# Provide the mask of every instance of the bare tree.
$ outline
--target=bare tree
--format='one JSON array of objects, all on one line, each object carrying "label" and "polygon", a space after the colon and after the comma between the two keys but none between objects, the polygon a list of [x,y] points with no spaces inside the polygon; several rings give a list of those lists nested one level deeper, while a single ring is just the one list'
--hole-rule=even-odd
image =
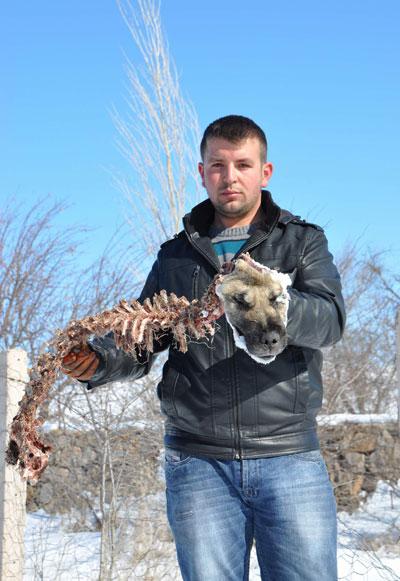
[{"label": "bare tree", "polygon": [[65,317],[67,309],[66,302],[63,298],[74,277],[74,262],[77,249],[82,242],[83,227],[72,226],[62,229],[56,228],[55,221],[66,208],[65,204],[61,202],[48,203],[43,200],[34,203],[28,210],[11,198],[0,210],[0,349],[9,349],[17,347],[26,349],[31,356],[38,351],[43,342],[49,337],[52,329],[49,325],[57,326]]},{"label": "bare tree", "polygon": [[395,330],[396,312],[399,303],[398,280],[384,264],[383,252],[363,253],[355,245],[345,249],[338,261],[338,267],[341,274],[348,317],[346,329],[343,340],[326,351],[324,368],[325,398],[324,412],[329,413],[343,412],[356,413],[380,413],[389,411],[395,404]]},{"label": "bare tree", "polygon": [[[122,531],[121,520],[116,518],[121,496],[137,495],[143,488],[143,482],[154,482],[154,446],[158,453],[160,445],[159,414],[150,422],[155,406],[153,383],[149,379],[121,393],[121,388],[112,388],[89,397],[84,387],[66,378],[59,380],[41,414],[54,429],[48,434],[58,453],[57,460],[49,470],[50,477],[37,489],[28,487],[28,503],[32,508],[38,503],[51,513],[66,513],[63,520],[75,530],[89,527],[87,522],[92,522],[94,528],[102,531],[104,539],[115,538]],[[129,258],[140,261],[140,256],[121,239],[113,238],[95,264],[83,269],[77,266],[76,255],[83,246],[85,229],[78,226],[57,227],[57,219],[66,206],[61,202],[38,201],[28,208],[11,199],[0,210],[0,349],[22,347],[28,351],[31,361],[43,350],[57,327],[63,327],[70,319],[101,311],[113,305],[122,298],[135,298],[140,290],[129,267]],[[132,444],[132,433],[127,437],[127,425],[142,421],[142,428],[136,428],[138,442],[146,424],[146,441],[153,454],[144,454],[142,463],[137,443]],[[116,542],[111,542],[111,559],[102,559],[103,568],[113,567],[118,552]],[[107,556],[108,543],[102,542],[103,554]],[[140,472],[139,478],[132,467],[137,467]],[[125,460],[120,462],[121,453]]]},{"label": "bare tree", "polygon": [[[69,320],[100,311],[112,306],[122,298],[133,299],[140,290],[128,263],[143,260],[122,237],[114,236],[107,245],[102,255],[91,265],[85,268],[77,266],[77,255],[83,248],[87,231],[83,226],[75,225],[61,227],[56,225],[60,215],[67,207],[65,203],[40,200],[28,207],[11,198],[0,209],[0,349],[23,348],[27,351],[31,361],[46,347],[46,343],[53,335],[56,328],[63,327]],[[66,380],[58,383],[59,388],[53,395],[59,397],[62,392],[61,386],[69,384]]]},{"label": "bare tree", "polygon": [[114,173],[115,183],[128,199],[132,207],[131,220],[137,242],[143,245],[150,255],[154,256],[160,244],[180,229],[180,221],[186,209],[199,199],[200,185],[195,173],[200,134],[198,119],[194,108],[187,97],[183,96],[176,67],[169,52],[168,43],[162,28],[159,3],[154,0],[138,0],[134,3],[129,0],[117,0],[120,11],[137,49],[140,62],[133,62],[126,57],[129,92],[127,101],[129,113],[123,117],[114,110],[112,114],[121,139],[118,146],[131,165],[131,179]]},{"label": "bare tree", "polygon": [[[195,172],[200,133],[197,117],[193,106],[182,94],[176,67],[169,53],[168,44],[162,29],[159,3],[152,0],[116,0],[137,51],[137,57],[134,62],[125,57],[128,82],[128,114],[124,116],[113,110],[112,115],[120,137],[119,146],[130,165],[130,178],[113,170],[113,177],[117,186],[128,200],[131,208],[129,219],[132,229],[135,247],[141,258],[131,262],[130,269],[132,280],[143,280],[160,244],[180,229],[180,221],[185,211],[199,200],[200,186]],[[160,416],[154,393],[155,378],[160,371],[157,366],[152,376],[140,382],[121,387],[111,386],[97,394],[85,394],[86,404],[82,403],[77,391],[71,391],[68,403],[70,410],[85,410],[83,419],[95,434],[99,450],[104,452],[98,463],[98,497],[90,502],[98,517],[98,525],[102,533],[101,550],[101,578],[108,579],[117,572],[121,579],[125,563],[130,573],[154,566],[157,539],[162,529],[171,544],[164,512],[156,519],[153,512],[160,504],[148,503],[157,481],[154,476],[155,467],[149,460],[148,447],[153,441],[160,451],[162,429]],[[139,423],[143,426],[128,454],[123,444],[124,432],[122,426],[134,426]],[[134,526],[135,542],[129,555],[121,556],[121,540],[131,535]],[[67,424],[71,425],[71,414],[66,410]],[[138,465],[142,467],[140,475],[134,472]],[[103,289],[104,285],[102,280],[99,288]],[[132,488],[132,479],[137,486]],[[128,517],[132,510],[134,517]]]},{"label": "bare tree", "polygon": [[[170,58],[166,41],[161,28],[159,6],[149,0],[142,0],[134,7],[128,2],[120,2],[119,6],[143,61],[141,69],[131,62],[127,63],[130,114],[125,122],[116,112],[115,121],[121,136],[120,147],[132,165],[132,180],[116,175],[115,180],[132,205],[131,222],[134,228],[133,258],[129,264],[120,244],[116,241],[91,268],[70,273],[75,276],[58,278],[54,269],[54,280],[65,281],[58,305],[42,296],[40,300],[49,310],[40,314],[41,329],[39,344],[50,335],[49,324],[63,328],[67,320],[104,309],[122,298],[135,298],[138,290],[137,281],[144,278],[145,271],[138,273],[140,265],[147,269],[144,256],[154,256],[160,243],[179,229],[179,222],[185,210],[198,200],[199,185],[194,173],[200,134],[194,109],[182,95],[175,66]],[[101,532],[100,564],[102,580],[121,574],[125,562],[128,579],[132,570],[149,570],[157,555],[162,562],[161,553],[157,553],[156,542],[162,529],[172,548],[164,512],[157,503],[149,503],[149,494],[157,492],[156,466],[148,449],[152,442],[156,443],[157,458],[161,447],[161,420],[155,398],[153,377],[140,384],[110,387],[90,395],[67,380],[58,384],[45,415],[57,429],[53,435],[58,465],[49,466],[48,481],[42,483],[48,492],[41,497],[49,499],[45,510],[60,512],[69,507],[69,515],[64,518],[73,527],[93,527]],[[132,534],[133,524],[136,542],[127,556],[122,539]],[[142,429],[127,436],[128,426],[142,424]],[[50,286],[45,279],[41,285],[52,295]]]},{"label": "bare tree", "polygon": [[147,377],[133,383],[115,383],[88,393],[85,387],[77,385],[73,387],[68,404],[63,411],[64,428],[49,433],[55,449],[49,465],[38,486],[39,502],[50,513],[64,513],[63,522],[72,531],[95,530],[100,532],[99,561],[101,579],[129,579],[134,569],[156,567],[154,553],[161,557],[160,548],[160,537],[167,537],[172,551],[171,537],[168,533],[164,512],[159,500],[163,487],[158,468],[160,452],[162,448],[162,434],[158,404],[154,395],[154,377]]}]

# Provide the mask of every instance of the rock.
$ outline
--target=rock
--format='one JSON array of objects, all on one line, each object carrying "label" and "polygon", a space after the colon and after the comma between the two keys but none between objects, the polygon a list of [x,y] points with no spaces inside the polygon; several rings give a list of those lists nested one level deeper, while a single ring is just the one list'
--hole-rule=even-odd
[{"label": "rock", "polygon": [[[318,430],[321,443],[321,448],[334,489],[339,510],[353,511],[374,491],[379,480],[396,481],[400,478],[400,440],[397,423],[390,424],[342,424],[335,426],[327,426]],[[27,510],[31,511],[43,508],[50,514],[58,513],[67,514],[79,531],[87,522],[94,531],[97,524],[90,524],[90,505],[98,496],[103,451],[99,445],[94,432],[84,431],[62,432],[58,430],[51,434],[55,451],[50,465],[37,485],[28,487]],[[113,455],[117,468],[123,470],[124,480],[119,492],[123,496],[142,496],[149,482],[157,490],[158,459],[162,435],[155,441],[138,436],[136,430],[125,429],[113,435]]]},{"label": "rock", "polygon": [[355,452],[347,452],[344,456],[346,461],[350,467],[352,472],[361,474],[365,472],[365,455],[361,453]]},{"label": "rock", "polygon": [[380,447],[388,447],[392,448],[394,446],[394,442],[393,438],[387,429],[383,429],[381,433],[378,435],[377,442],[377,448]]},{"label": "rock", "polygon": [[365,453],[371,452],[376,449],[377,445],[377,438],[376,434],[357,433],[354,438],[349,445],[347,449],[350,451]]},{"label": "rock", "polygon": [[363,481],[363,485],[362,487],[367,493],[371,493],[375,491],[379,477],[370,474],[366,474],[364,477]]},{"label": "rock", "polygon": [[400,466],[400,441],[396,441],[394,444],[392,456],[393,464],[398,467]]},{"label": "rock", "polygon": [[389,449],[385,448],[377,448],[369,457],[367,463],[368,468],[371,473],[377,474],[381,473],[382,477],[386,472],[389,465],[391,464],[389,458],[391,454]]},{"label": "rock", "polygon": [[54,494],[53,488],[51,484],[47,482],[41,487],[39,496],[39,500],[40,504],[45,506],[51,502],[52,502]]},{"label": "rock", "polygon": [[358,474],[352,484],[351,488],[351,492],[352,496],[357,496],[361,492],[364,479],[364,477],[362,474]]}]

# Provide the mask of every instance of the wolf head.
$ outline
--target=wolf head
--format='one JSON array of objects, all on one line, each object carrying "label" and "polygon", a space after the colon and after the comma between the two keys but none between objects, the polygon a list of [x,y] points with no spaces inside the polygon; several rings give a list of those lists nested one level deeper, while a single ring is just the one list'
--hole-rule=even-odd
[{"label": "wolf head", "polygon": [[286,288],[291,284],[290,276],[269,268],[255,261],[247,254],[244,254],[234,262],[233,270],[228,274],[224,275],[216,290],[217,294],[223,303],[226,318],[233,330],[234,339],[237,347],[244,349],[250,356],[258,362],[266,364],[271,362],[285,349],[287,342],[286,330],[289,295]]}]

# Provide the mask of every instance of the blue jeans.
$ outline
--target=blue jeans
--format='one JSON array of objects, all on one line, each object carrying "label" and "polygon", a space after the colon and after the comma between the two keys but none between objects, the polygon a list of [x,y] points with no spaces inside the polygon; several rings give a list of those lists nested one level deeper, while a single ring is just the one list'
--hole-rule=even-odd
[{"label": "blue jeans", "polygon": [[239,581],[248,579],[250,552],[254,539],[262,581],[337,581],[336,542],[337,538],[336,503],[325,463],[319,450],[276,457],[241,460],[216,460],[211,458],[190,456],[185,453],[167,448],[165,455],[165,471],[168,520],[175,540],[179,565],[184,581]]}]

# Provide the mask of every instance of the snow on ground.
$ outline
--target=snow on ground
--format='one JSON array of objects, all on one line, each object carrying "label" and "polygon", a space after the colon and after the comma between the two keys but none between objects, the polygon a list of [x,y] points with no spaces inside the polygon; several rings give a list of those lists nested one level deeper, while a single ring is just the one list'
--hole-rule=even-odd
[{"label": "snow on ground", "polygon": [[[375,493],[352,515],[341,511],[338,516],[339,540],[338,552],[340,581],[400,581],[400,480],[396,488],[384,482],[379,482]],[[93,581],[98,579],[100,539],[99,533],[82,532],[78,533],[68,533],[63,530],[61,518],[49,516],[44,511],[28,514],[25,539],[26,559],[24,581]],[[166,575],[161,575],[159,568],[154,579],[159,579],[175,581],[180,578],[175,561],[171,559],[165,566]],[[260,576],[254,551],[251,560],[250,581],[260,580]],[[123,579],[136,579],[124,575]]]},{"label": "snow on ground", "polygon": [[25,562],[24,581],[93,581],[98,580],[100,535],[92,532],[66,533],[63,529],[60,517],[47,515],[42,509],[34,513],[28,513],[25,534]]},{"label": "snow on ground", "polygon": [[337,425],[345,423],[372,424],[388,423],[397,421],[397,413],[392,413],[370,414],[357,414],[343,413],[324,415],[319,415],[317,418],[318,424],[322,426],[333,425]]},{"label": "snow on ground", "polygon": [[380,481],[375,492],[352,516],[342,511],[338,516],[339,538],[339,578],[362,581],[400,580],[400,480],[395,487]]}]

